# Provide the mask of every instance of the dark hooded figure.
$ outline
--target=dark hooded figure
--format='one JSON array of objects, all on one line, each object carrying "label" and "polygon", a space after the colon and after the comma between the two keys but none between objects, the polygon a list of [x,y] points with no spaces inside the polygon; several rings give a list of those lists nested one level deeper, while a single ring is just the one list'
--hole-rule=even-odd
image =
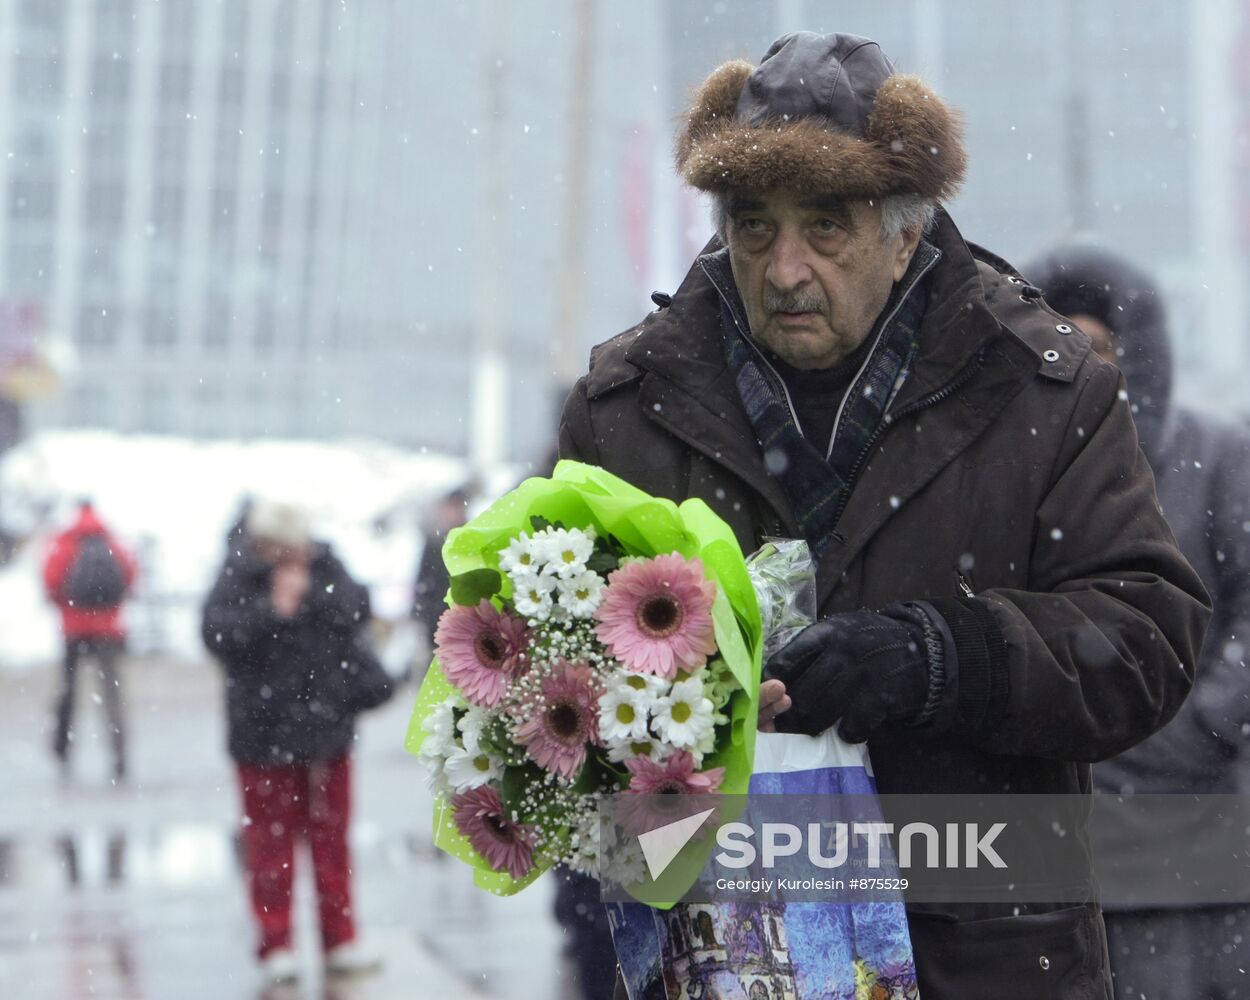
[{"label": "dark hooded figure", "polygon": [[[1164,300],[1151,277],[1121,257],[1090,245],[1059,248],[1024,271],[1055,309],[1070,316],[1091,338],[1097,351],[1123,371],[1142,448],[1154,469],[1160,504],[1188,561],[1199,572],[1213,600],[1213,617],[1201,652],[1193,692],[1171,723],[1142,744],[1096,766],[1095,787],[1110,793],[1233,793],[1244,780],[1250,727],[1250,672],[1246,666],[1246,646],[1250,638],[1250,436],[1243,429],[1178,405],[1172,397],[1173,363]],[[1221,999],[1247,995],[1245,969],[1250,947],[1250,910],[1234,906],[1161,910],[1121,910],[1108,903],[1106,917],[1117,996],[1200,996]],[[1127,816],[1107,847],[1124,884],[1139,884],[1151,865],[1170,854],[1179,838],[1190,841],[1195,831],[1135,823]],[[1210,856],[1219,849],[1214,837],[1209,845],[1193,844],[1190,850]]]}]

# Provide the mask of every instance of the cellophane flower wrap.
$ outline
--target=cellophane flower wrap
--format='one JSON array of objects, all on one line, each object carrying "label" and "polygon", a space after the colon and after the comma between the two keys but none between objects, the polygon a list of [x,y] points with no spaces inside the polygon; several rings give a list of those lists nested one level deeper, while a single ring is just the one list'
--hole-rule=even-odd
[{"label": "cellophane flower wrap", "polygon": [[449,605],[435,632],[435,658],[420,689],[406,745],[425,764],[435,793],[434,844],[474,867],[476,885],[498,894],[514,894],[556,863],[597,876],[599,861],[598,795],[675,791],[745,793],[751,779],[763,640],[761,612],[743,554],[730,528],[699,499],[675,503],[650,496],[601,469],[565,460],[548,479],[529,479],[448,537],[442,552],[451,578]]}]

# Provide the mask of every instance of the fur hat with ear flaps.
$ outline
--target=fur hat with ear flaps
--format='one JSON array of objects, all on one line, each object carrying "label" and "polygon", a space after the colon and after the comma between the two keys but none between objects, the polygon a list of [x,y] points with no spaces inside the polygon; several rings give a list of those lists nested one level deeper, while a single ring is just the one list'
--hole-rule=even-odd
[{"label": "fur hat with ear flaps", "polygon": [[849,198],[911,193],[946,201],[955,194],[964,175],[966,163],[961,117],[916,76],[896,74],[877,43],[857,36],[798,32],[774,42],[758,68],[744,61],[725,62],[699,88],[677,139],[677,168],[689,185],[709,192],[762,192],[776,188]]}]

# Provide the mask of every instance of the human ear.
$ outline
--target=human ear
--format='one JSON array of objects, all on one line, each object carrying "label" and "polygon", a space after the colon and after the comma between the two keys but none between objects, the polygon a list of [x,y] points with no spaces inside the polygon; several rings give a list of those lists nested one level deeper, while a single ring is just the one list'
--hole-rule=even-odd
[{"label": "human ear", "polygon": [[893,281],[899,281],[905,274],[920,240],[921,234],[921,229],[917,227],[911,230],[904,231],[895,237],[895,247],[892,255]]}]

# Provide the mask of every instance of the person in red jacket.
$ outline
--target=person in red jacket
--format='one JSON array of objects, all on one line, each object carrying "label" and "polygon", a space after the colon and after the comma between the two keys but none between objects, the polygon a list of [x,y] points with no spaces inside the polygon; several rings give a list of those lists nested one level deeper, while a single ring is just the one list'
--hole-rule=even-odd
[{"label": "person in red jacket", "polygon": [[119,665],[127,636],[120,609],[135,580],[135,565],[131,556],[117,542],[99,518],[89,500],[83,500],[73,525],[53,539],[44,567],[44,583],[48,597],[60,610],[65,640],[63,683],[55,705],[56,722],[53,750],[63,767],[67,767],[77,674],[83,660],[94,660],[110,730],[116,781],[126,779],[125,733]]}]

